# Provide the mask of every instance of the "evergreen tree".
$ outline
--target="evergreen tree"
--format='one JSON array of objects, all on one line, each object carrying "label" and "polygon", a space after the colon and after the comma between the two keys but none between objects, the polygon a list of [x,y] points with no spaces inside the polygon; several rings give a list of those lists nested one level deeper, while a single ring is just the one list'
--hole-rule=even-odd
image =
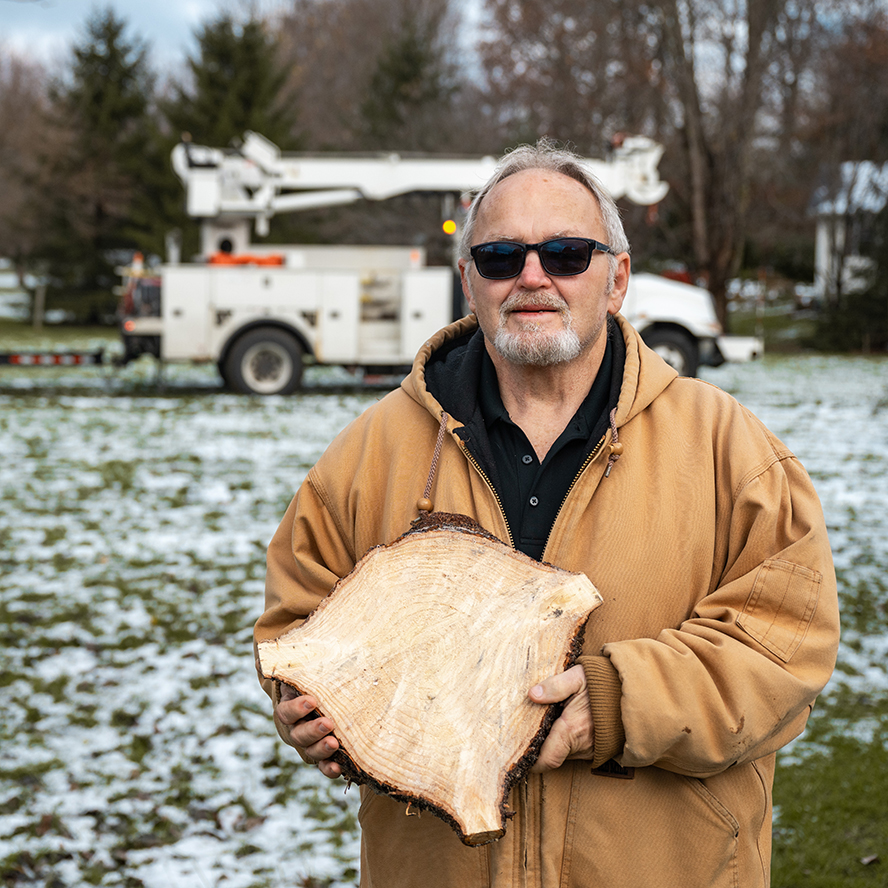
[{"label": "evergreen tree", "polygon": [[438,41],[442,14],[447,10],[443,9],[438,14],[422,21],[418,15],[408,14],[383,47],[378,57],[361,110],[369,147],[400,150],[434,150],[441,136],[432,119],[439,117],[456,90],[455,76],[446,63]]},{"label": "evergreen tree", "polygon": [[280,63],[276,40],[262,21],[252,18],[240,24],[228,13],[203,25],[197,36],[198,52],[187,61],[192,83],[175,87],[173,99],[165,105],[164,110],[173,135],[177,138],[187,132],[194,143],[217,147],[226,146],[249,130],[257,132],[284,148],[294,148],[293,128],[294,116],[282,92],[288,74]]},{"label": "evergreen tree", "polygon": [[53,87],[52,95],[59,138],[67,141],[66,150],[55,158],[51,177],[56,195],[48,211],[44,251],[51,279],[48,303],[70,310],[84,320],[97,321],[113,312],[115,300],[111,290],[119,282],[113,269],[138,243],[138,229],[133,225],[132,210],[138,199],[146,149],[153,137],[149,111],[155,81],[147,63],[147,49],[140,40],[126,38],[126,23],[110,9],[92,12],[86,24],[84,41],[74,47],[68,77]]}]

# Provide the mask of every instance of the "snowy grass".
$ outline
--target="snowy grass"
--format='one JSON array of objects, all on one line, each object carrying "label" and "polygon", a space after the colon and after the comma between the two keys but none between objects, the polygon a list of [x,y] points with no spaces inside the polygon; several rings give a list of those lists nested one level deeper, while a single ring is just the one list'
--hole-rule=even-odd
[{"label": "snowy grass", "polygon": [[[308,372],[309,391],[287,398],[249,398],[222,393],[212,367],[169,367],[158,389],[153,364],[140,362],[119,372],[98,368],[20,370],[0,367],[0,566],[0,874],[3,885],[190,886],[333,888],[357,883],[357,793],[323,779],[278,741],[253,669],[250,629],[262,606],[265,548],[297,486],[334,434],[381,394],[349,388],[342,374]],[[888,592],[884,567],[888,560],[888,361],[805,356],[709,370],[706,376],[752,408],[801,458],[814,479],[826,510],[843,597],[844,631],[839,667],[808,732],[785,757],[790,765],[827,752],[837,734],[870,742],[888,729]]]},{"label": "snowy grass", "polygon": [[218,393],[213,377],[204,380],[206,393],[193,394],[202,381],[192,368],[188,395],[112,395],[98,373],[89,392],[89,370],[58,371],[48,387],[47,371],[34,371],[29,387],[0,377],[0,462],[2,579],[0,583],[0,679],[4,700],[0,722],[0,867],[3,884],[194,886],[353,885],[357,850],[355,797],[294,762],[273,731],[267,700],[256,684],[251,648],[251,625],[262,608],[265,549],[298,483],[331,437],[377,396],[370,394],[307,394],[289,398],[252,399]]}]

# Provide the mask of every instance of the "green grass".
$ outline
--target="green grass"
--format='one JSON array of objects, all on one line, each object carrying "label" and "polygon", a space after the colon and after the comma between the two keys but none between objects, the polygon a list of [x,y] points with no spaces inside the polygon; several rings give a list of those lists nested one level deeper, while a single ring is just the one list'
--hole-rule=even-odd
[{"label": "green grass", "polygon": [[[860,690],[840,681],[817,705],[804,737],[790,756],[778,766],[774,790],[775,812],[772,888],[865,888],[888,885],[888,815],[888,748],[888,696],[882,691]],[[849,608],[843,613],[844,628],[859,621],[860,614]],[[880,633],[878,619],[867,627]]]},{"label": "green grass", "polygon": [[[255,685],[249,629],[261,606],[266,546],[302,476],[339,428],[376,396],[309,394],[284,401],[249,399],[173,385],[162,397],[127,380],[123,398],[106,397],[106,387],[78,390],[39,383],[33,389],[1,388],[0,433],[11,457],[0,471],[8,510],[0,518],[0,685],[5,695],[0,720],[0,742],[8,759],[0,771],[0,811],[20,833],[18,849],[0,852],[0,885],[138,885],[140,866],[128,851],[166,848],[169,865],[182,864],[176,842],[215,836],[227,870],[240,885],[279,886],[274,868],[288,866],[289,884],[310,888],[355,883],[356,792],[320,780],[275,736],[267,701]],[[774,888],[888,885],[884,799],[888,797],[888,693],[867,675],[885,669],[882,639],[888,631],[884,492],[880,472],[885,413],[872,406],[884,383],[883,364],[847,359],[773,356],[730,377],[793,436],[801,423],[805,463],[827,496],[842,599],[844,646],[836,678],[816,708],[805,735],[780,758],[775,788]],[[40,334],[80,349],[98,334],[113,342],[116,332],[106,329],[50,328]],[[338,878],[296,872],[299,863],[320,849],[337,867]],[[24,345],[30,328],[0,322],[0,348]],[[219,868],[207,873],[207,885],[229,877]],[[271,838],[257,824],[264,818],[277,824]],[[58,880],[61,861],[78,875]],[[850,502],[835,493],[847,486],[857,494]],[[853,435],[830,437],[840,427],[853,428]],[[768,317],[775,330],[785,317]],[[830,424],[812,424],[824,412]]]},{"label": "green grass", "polygon": [[788,303],[784,305],[771,306],[767,312],[760,314],[753,308],[744,308],[731,312],[729,334],[741,336],[763,336],[765,344],[765,353],[779,352],[784,353],[801,350],[801,343],[811,337],[815,327],[815,316],[811,313],[794,311],[792,305]]},{"label": "green grass", "polygon": [[0,351],[8,351],[16,349],[39,349],[51,347],[65,347],[74,349],[97,348],[120,342],[120,335],[116,328],[104,326],[46,325],[38,329],[27,323],[6,319],[0,319]]},{"label": "green grass", "polygon": [[[201,862],[208,884],[234,877],[239,885],[279,885],[276,862],[285,860],[294,884],[339,885],[354,883],[355,794],[344,809],[337,798],[343,791],[304,767],[259,768],[269,750],[281,747],[253,673],[251,625],[261,608],[266,546],[315,451],[295,459],[291,447],[306,451],[306,436],[331,413],[341,417],[318,437],[318,449],[366,400],[316,399],[309,403],[230,398],[207,386],[185,390],[176,383],[162,396],[127,378],[117,387],[73,384],[84,370],[2,368],[0,427],[8,460],[0,466],[6,509],[0,517],[0,684],[5,695],[0,720],[4,760],[0,773],[0,816],[6,816],[0,843],[14,835],[17,846],[0,851],[0,885],[137,885],[141,868],[166,863],[202,885],[185,852],[173,849],[181,840],[216,844],[219,862]],[[0,325],[5,347],[89,347],[95,331],[54,328],[34,337],[24,325]],[[304,881],[307,859],[326,859],[324,880]],[[292,824],[299,824],[298,839],[312,838],[310,852],[295,854]],[[269,837],[261,826],[270,819],[279,824]],[[281,417],[300,432],[281,431]],[[115,331],[98,331],[112,342]]]},{"label": "green grass", "polygon": [[888,795],[888,758],[883,735],[867,742],[844,736],[832,738],[824,751],[811,755],[801,762],[779,768],[775,788],[775,800],[779,813],[775,824],[772,878],[772,888],[871,888],[888,885],[888,817],[885,812]]}]

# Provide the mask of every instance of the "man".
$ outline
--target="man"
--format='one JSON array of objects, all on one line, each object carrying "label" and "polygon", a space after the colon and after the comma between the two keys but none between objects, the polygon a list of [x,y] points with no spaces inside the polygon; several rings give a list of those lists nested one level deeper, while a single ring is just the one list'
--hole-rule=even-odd
[{"label": "man", "polygon": [[[256,626],[257,640],[276,636],[306,616],[368,549],[402,534],[421,509],[468,514],[491,532],[531,556],[589,576],[606,600],[590,619],[579,664],[527,691],[537,704],[566,701],[528,780],[512,793],[514,816],[503,839],[482,848],[464,848],[448,826],[433,816],[405,817],[403,804],[362,789],[362,886],[514,886],[759,888],[769,884],[771,790],[776,750],[799,734],[834,665],[838,639],[837,597],[830,550],[819,502],[799,462],[747,411],[714,386],[679,378],[618,314],[627,290],[631,259],[615,205],[572,155],[544,143],[510,153],[469,210],[459,264],[464,291],[473,313],[426,342],[404,384],[349,425],[310,472],[269,548],[267,610]],[[267,683],[280,735],[329,778],[337,778],[335,724],[314,716],[315,700]],[[422,499],[441,426],[445,434],[428,501]]]}]

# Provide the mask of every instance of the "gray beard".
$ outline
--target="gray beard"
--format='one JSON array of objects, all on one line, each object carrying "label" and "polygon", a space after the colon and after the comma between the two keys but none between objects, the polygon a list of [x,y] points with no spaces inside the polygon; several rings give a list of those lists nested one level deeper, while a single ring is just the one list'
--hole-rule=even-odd
[{"label": "gray beard", "polygon": [[493,343],[496,350],[505,360],[517,365],[537,366],[541,367],[570,362],[578,357],[582,350],[582,345],[578,336],[572,328],[567,327],[561,331],[550,335],[544,335],[530,331],[524,331],[516,333],[508,333],[501,329],[497,331]]},{"label": "gray beard", "polygon": [[546,367],[575,360],[581,354],[583,345],[571,325],[571,314],[563,300],[551,294],[536,297],[536,302],[558,309],[564,325],[562,330],[549,334],[542,334],[536,325],[529,325],[523,329],[513,333],[506,332],[505,327],[509,312],[526,298],[522,293],[509,298],[500,308],[500,323],[494,338],[493,346],[505,360],[517,365]]}]

